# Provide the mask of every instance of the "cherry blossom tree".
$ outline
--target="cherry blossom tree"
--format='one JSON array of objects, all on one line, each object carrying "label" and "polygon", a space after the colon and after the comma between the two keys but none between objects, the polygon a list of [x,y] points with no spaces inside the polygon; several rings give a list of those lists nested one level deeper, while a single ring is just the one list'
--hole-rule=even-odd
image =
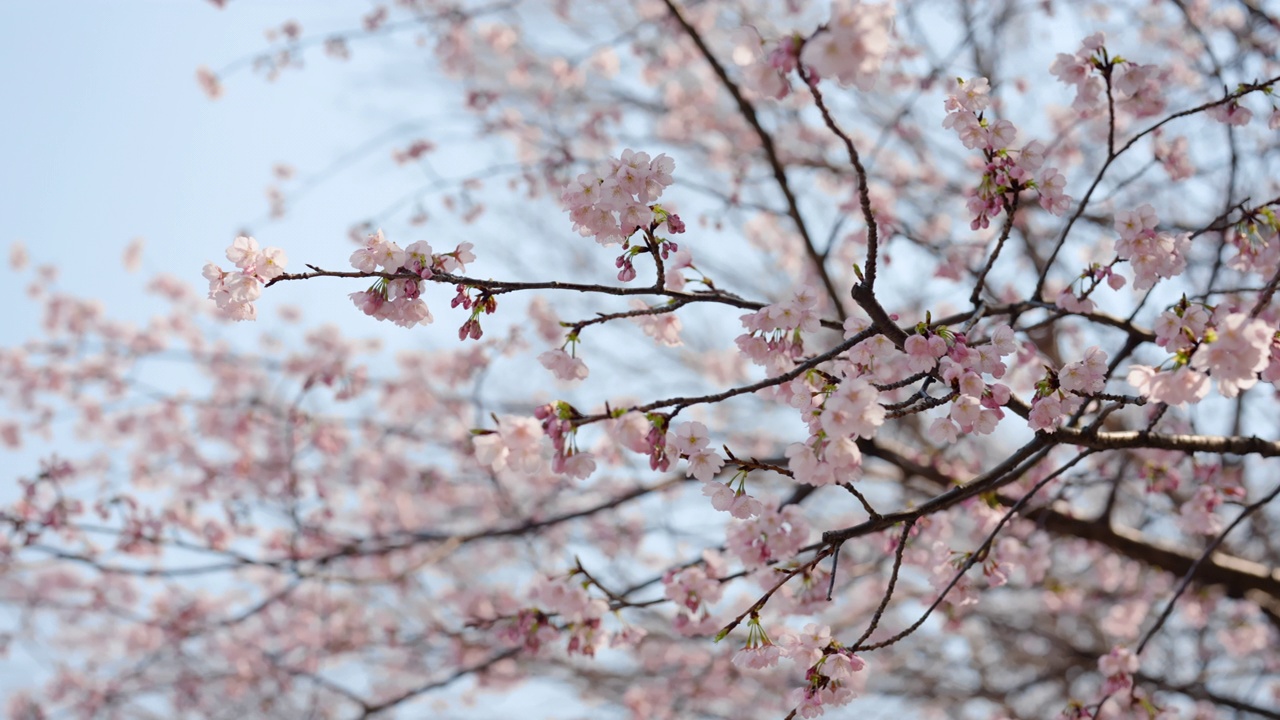
[{"label": "cherry blossom tree", "polygon": [[[31,279],[46,331],[40,341],[0,350],[0,440],[8,447],[73,436],[35,467],[6,467],[22,496],[0,512],[0,594],[19,619],[5,641],[56,648],[59,667],[7,704],[11,717],[492,717],[497,697],[569,697],[545,717],[694,718],[860,717],[878,712],[953,718],[1280,718],[1280,425],[1275,396],[1280,373],[1280,110],[1280,7],[1254,0],[1125,2],[690,0],[507,2],[399,0],[354,19],[352,32],[318,37],[286,21],[251,64],[197,74],[213,100],[260,75],[317,71],[387,37],[408,34],[474,117],[474,147],[500,147],[513,161],[436,182],[408,206],[355,224],[351,256],[323,257],[267,226],[233,239],[198,290],[166,275],[149,286],[169,308],[144,327],[117,322],[96,304]],[[296,340],[270,336],[250,352],[251,320],[305,281],[351,296],[353,310],[441,342],[391,359],[333,327],[297,324]],[[200,379],[192,391],[153,386],[154,366],[174,360]],[[396,150],[391,163],[429,163],[440,142],[427,136]],[[493,217],[505,234],[472,232]]]}]

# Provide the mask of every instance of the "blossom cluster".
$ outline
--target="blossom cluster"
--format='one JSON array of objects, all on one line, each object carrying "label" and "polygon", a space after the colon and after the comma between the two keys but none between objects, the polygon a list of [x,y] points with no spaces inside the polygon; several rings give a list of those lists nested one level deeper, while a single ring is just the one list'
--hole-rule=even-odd
[{"label": "blossom cluster", "polygon": [[846,705],[857,697],[855,674],[866,669],[866,661],[833,639],[829,626],[809,622],[800,632],[785,631],[779,634],[776,643],[767,635],[757,616],[748,620],[748,637],[744,645],[733,657],[733,664],[748,670],[766,669],[775,666],[780,658],[786,658],[805,670],[805,685],[794,690],[788,695],[788,702],[795,708],[794,715],[804,718],[814,718],[823,715],[828,708]]},{"label": "blossom cluster", "polygon": [[1217,380],[1219,392],[1225,397],[1232,398],[1255,385],[1259,379],[1273,383],[1280,381],[1280,347],[1274,330],[1265,321],[1234,310],[1224,304],[1215,309],[1206,323],[1202,316],[1203,311],[1180,303],[1174,309],[1173,318],[1162,315],[1160,327],[1165,346],[1176,351],[1172,369],[1162,371],[1147,365],[1131,365],[1127,379],[1143,395],[1154,401],[1180,406],[1198,402],[1207,395],[1209,377]]},{"label": "blossom cluster", "polygon": [[1232,229],[1229,240],[1238,253],[1228,262],[1229,266],[1239,271],[1256,273],[1265,278],[1271,278],[1280,268],[1280,219],[1271,207],[1262,207],[1250,213]]},{"label": "blossom cluster", "polygon": [[789,505],[780,510],[766,508],[755,518],[731,524],[727,532],[726,550],[729,555],[735,557],[748,569],[762,568],[771,563],[792,557],[808,542],[810,527],[804,516],[802,509],[795,505]]},{"label": "blossom cluster", "polygon": [[733,664],[743,669],[754,670],[766,669],[775,666],[782,655],[780,647],[773,642],[765,631],[757,615],[753,615],[748,622],[748,637],[743,647],[733,657]]},{"label": "blossom cluster", "polygon": [[522,609],[500,625],[498,635],[501,640],[521,647],[529,652],[538,652],[542,646],[559,638],[562,632],[568,632],[567,653],[593,657],[597,649],[609,641],[610,634],[602,629],[602,618],[608,611],[608,603],[603,599],[591,597],[583,584],[576,582],[572,575],[539,577],[529,591],[529,600],[536,606]]},{"label": "blossom cluster", "polygon": [[712,449],[708,447],[710,441],[708,430],[702,422],[683,422],[669,433],[666,443],[667,448],[676,452],[687,460],[686,476],[692,476],[705,483],[712,482],[724,464],[724,460]]},{"label": "blossom cluster", "polygon": [[226,271],[211,262],[203,267],[203,275],[209,282],[208,296],[227,317],[236,320],[252,320],[256,318],[256,307],[252,304],[261,294],[263,285],[283,274],[287,258],[282,249],[273,247],[261,248],[255,238],[241,235],[235,239],[225,252],[227,258],[238,270]]},{"label": "blossom cluster", "polygon": [[545,352],[539,355],[537,359],[542,366],[549,370],[560,380],[573,382],[584,379],[589,375],[589,369],[582,359],[562,348],[557,348]]},{"label": "blossom cluster", "polygon": [[1107,89],[1109,80],[1111,102],[1119,109],[1127,111],[1136,117],[1148,117],[1160,114],[1167,107],[1163,91],[1169,81],[1169,72],[1155,65],[1142,64],[1109,55],[1105,46],[1105,34],[1096,33],[1085,38],[1080,49],[1074,54],[1059,53],[1049,71],[1062,82],[1075,87],[1076,95],[1072,107],[1084,116],[1102,112],[1107,106]]},{"label": "blossom cluster", "polygon": [[1156,159],[1160,162],[1171,180],[1176,182],[1190,178],[1195,174],[1196,167],[1192,162],[1189,151],[1190,143],[1186,136],[1177,136],[1170,141],[1165,141],[1157,130],[1153,135],[1153,148]]},{"label": "blossom cluster", "polygon": [[928,436],[936,442],[955,443],[961,434],[990,434],[1004,415],[1002,407],[1008,403],[1012,391],[1004,384],[987,382],[983,376],[989,375],[996,380],[1004,377],[1008,367],[1002,359],[1019,351],[1012,328],[1006,325],[999,325],[991,329],[990,337],[983,341],[976,336],[957,335],[944,327],[931,330],[922,326],[903,344],[907,351],[909,367],[915,372],[931,371],[936,367],[938,376],[954,391],[947,415],[935,419],[928,428]]},{"label": "blossom cluster", "polygon": [[625,241],[638,229],[649,229],[664,222],[672,233],[683,232],[684,226],[677,215],[667,213],[653,204],[673,181],[674,160],[664,154],[651,158],[648,153],[625,149],[617,159],[611,158],[592,171],[580,174],[562,193],[561,199],[576,229],[582,236],[592,236],[600,243],[607,246]]},{"label": "blossom cluster", "polygon": [[1236,126],[1247,125],[1252,119],[1252,110],[1240,103],[1238,99],[1233,99],[1209,109],[1208,115],[1219,122],[1227,125]]},{"label": "blossom cluster", "polygon": [[650,469],[662,471],[669,470],[673,460],[678,461],[682,455],[687,458],[686,477],[691,476],[705,482],[711,482],[724,464],[724,460],[708,447],[710,441],[708,429],[700,422],[681,423],[674,431],[668,428],[668,420],[659,414],[648,415],[633,411],[619,414],[609,422],[608,427],[611,436],[621,445],[631,450],[648,456]]},{"label": "blossom cluster", "polygon": [[1211,320],[1210,309],[1200,303],[1190,303],[1184,295],[1181,301],[1159,315],[1154,325],[1157,345],[1171,352],[1176,353],[1191,349],[1204,334]]},{"label": "blossom cluster", "polygon": [[[813,81],[823,78],[832,78],[842,85],[853,85],[862,90],[872,89],[889,52],[896,9],[892,3],[871,4],[853,0],[837,0],[833,3],[830,21],[805,42],[800,54],[800,61],[817,75]],[[780,64],[785,64],[785,52],[778,60]]]},{"label": "blossom cluster", "polygon": [[610,432],[620,444],[627,448],[650,456],[650,464],[653,469],[667,469],[672,459],[686,459],[686,477],[693,477],[703,483],[703,494],[709,497],[715,510],[728,512],[736,518],[745,519],[758,515],[764,510],[761,502],[745,492],[746,472],[740,472],[727,484],[715,479],[726,463],[710,446],[709,431],[705,424],[695,421],[682,423],[664,432],[659,423],[637,412],[628,412],[613,420],[610,425]]},{"label": "blossom cluster", "polygon": [[1098,661],[1098,669],[1105,679],[1102,693],[1107,695],[1127,691],[1133,687],[1133,675],[1138,671],[1140,664],[1138,657],[1128,648],[1116,646],[1107,654],[1100,657]]},{"label": "blossom cluster", "polygon": [[742,469],[727,484],[712,479],[704,481],[702,493],[711,498],[713,508],[719,511],[728,512],[734,517],[740,519],[747,519],[760,515],[763,511],[763,504],[746,492],[746,481],[748,473]]},{"label": "blossom cluster", "polygon": [[[678,315],[673,312],[640,312],[630,318],[632,322],[639,326],[645,334],[660,344],[669,347],[678,347],[682,345],[680,335],[683,325]],[[630,303],[632,310],[643,311],[652,309],[643,300],[633,299]]]},{"label": "blossom cluster", "polygon": [[[1267,322],[1242,313],[1234,312],[1219,317],[1215,323],[1214,336],[1202,343],[1191,357],[1191,368],[1211,375],[1217,382],[1219,392],[1225,397],[1232,398],[1255,385],[1258,379],[1257,374],[1269,370],[1269,365],[1273,365],[1275,332]],[[1267,375],[1274,378],[1274,370]]]},{"label": "blossom cluster", "polygon": [[368,290],[352,293],[349,297],[362,312],[379,320],[388,320],[402,327],[431,324],[433,318],[425,302],[421,297],[421,284],[438,272],[449,273],[464,271],[467,263],[475,260],[471,243],[463,242],[451,253],[435,254],[427,241],[417,241],[403,248],[391,241],[380,230],[368,236],[365,245],[352,253],[350,263],[357,270],[368,273],[382,272],[391,275],[412,275],[417,277],[379,278]]},{"label": "blossom cluster", "polygon": [[737,337],[735,342],[740,352],[755,364],[766,367],[771,375],[781,374],[792,361],[803,353],[802,333],[813,333],[819,329],[818,294],[811,288],[806,287],[795,291],[789,300],[769,305],[758,311],[741,316],[740,320],[747,332]]},{"label": "blossom cluster", "polygon": [[1168,371],[1161,371],[1151,366],[1135,364],[1130,366],[1127,376],[1128,383],[1138,389],[1139,393],[1150,400],[1176,406],[1183,406],[1197,403],[1208,395],[1209,387],[1208,377],[1184,365]]},{"label": "blossom cluster", "polygon": [[1105,386],[1107,369],[1107,354],[1096,345],[1087,349],[1082,360],[1064,365],[1057,373],[1049,369],[1037,386],[1037,393],[1031,404],[1031,411],[1028,419],[1030,428],[1034,430],[1050,430],[1058,426],[1066,416],[1079,410],[1087,396],[1102,392]]},{"label": "blossom cluster", "polygon": [[522,609],[500,626],[497,637],[500,641],[519,647],[527,652],[536,653],[545,645],[558,639],[560,632],[547,614],[538,609]]},{"label": "blossom cluster", "polygon": [[578,450],[576,443],[576,429],[571,420],[574,410],[564,402],[542,405],[534,410],[534,418],[506,415],[497,418],[497,430],[474,430],[473,446],[476,460],[496,472],[510,470],[528,475],[542,471],[544,467],[542,436],[551,438],[554,451],[550,467],[553,472],[579,479],[589,476],[597,467],[592,453]]},{"label": "blossom cluster", "polygon": [[[1064,110],[1035,91],[1022,48],[1000,46],[1022,29],[1038,37],[1051,21],[1024,13],[977,12],[964,35],[910,16],[912,49],[895,38],[893,0],[645,3],[615,14],[609,3],[555,3],[556,13],[490,13],[477,4],[423,23],[427,2],[400,0],[365,16],[365,34],[409,27],[454,77],[483,128],[515,141],[513,172],[469,162],[431,183],[416,210],[390,212],[393,222],[425,223],[427,203],[470,222],[496,172],[528,211],[560,170],[631,136],[660,137],[709,198],[698,225],[749,241],[717,248],[698,269],[672,239],[686,228],[671,210],[674,160],[628,149],[601,163],[577,164],[554,194],[577,232],[615,250],[618,281],[633,281],[646,254],[655,261],[654,285],[632,289],[575,281],[568,266],[541,283],[467,277],[473,247],[355,232],[350,272],[285,273],[285,253],[242,236],[225,252],[232,268],[206,267],[210,298],[230,317],[248,319],[265,287],[320,275],[360,277],[350,299],[367,315],[409,327],[432,322],[428,282],[454,286],[460,338],[480,339],[480,320],[502,300],[541,293],[505,340],[401,354],[391,368],[357,364],[361,344],[326,328],[299,345],[274,336],[249,358],[210,343],[175,283],[153,285],[176,309],[146,326],[113,322],[80,300],[49,300],[42,339],[0,351],[0,400],[21,416],[0,418],[0,447],[61,444],[76,456],[65,470],[44,465],[0,514],[0,572],[30,622],[0,632],[0,658],[10,641],[118,660],[62,663],[38,702],[10,701],[11,716],[100,715],[133,705],[172,715],[217,715],[233,708],[321,707],[334,714],[444,712],[473,696],[558,677],[603,715],[815,718],[854,699],[875,652],[904,715],[1030,713],[1097,691],[1072,717],[1208,716],[1192,705],[1219,686],[1216,706],[1263,704],[1276,636],[1258,605],[1256,561],[1274,507],[1266,464],[1226,451],[1267,450],[1256,438],[1274,425],[1264,403],[1245,403],[1229,439],[1202,435],[1203,423],[1154,404],[1198,402],[1216,382],[1227,399],[1280,382],[1280,224],[1267,206],[1247,209],[1279,147],[1254,123],[1228,143],[1194,143],[1204,115],[1238,126],[1275,97],[1256,82],[1223,98],[1222,79],[1271,72],[1274,29],[1247,3],[1151,4],[1082,10],[1084,23],[1123,21],[1168,64],[1142,65],[1111,54],[1099,34],[1052,64]],[[577,334],[603,335],[678,347],[685,313],[699,320],[687,352],[654,351],[614,366],[583,412],[515,382],[506,396],[460,390],[521,363],[533,333],[539,362],[563,382],[588,378]],[[157,352],[190,355],[204,379],[195,395],[134,384]],[[1094,256],[1054,309],[1047,304],[1101,215],[1115,211],[1116,256]],[[1161,546],[1218,537],[1232,537],[1182,573],[1170,573]],[[1069,655],[1071,672],[1014,667],[1037,684],[1014,687],[999,676],[1047,646]],[[644,632],[616,627],[633,619],[654,631],[644,646],[593,669],[576,662]],[[724,27],[803,28],[724,51]],[[1093,309],[1092,290],[1120,289],[1137,275],[1133,306]],[[1089,197],[1075,207],[1062,170],[1093,165]],[[561,324],[546,304],[584,298],[593,319]],[[180,583],[192,553],[231,582]],[[395,163],[424,163],[434,146],[421,139],[393,151]],[[743,314],[735,348],[718,348],[723,313]],[[598,573],[543,574],[576,552]],[[953,239],[958,194],[977,237]],[[1109,393],[1120,365],[1145,398]],[[946,157],[959,140],[971,175],[958,181]],[[946,117],[918,126],[933,87]],[[1129,129],[1135,117],[1166,115],[1166,94],[1187,110]],[[1197,256],[1176,226],[1206,229]],[[1200,660],[1189,682],[1168,656]],[[1147,351],[1170,357],[1154,367],[1129,364]],[[51,271],[38,270],[28,292],[44,295]],[[969,65],[991,75],[937,82]],[[791,678],[751,677],[788,661]],[[272,53],[260,64],[272,69],[301,59]],[[988,248],[992,222],[1015,232]],[[222,92],[217,75],[199,71],[208,94]],[[561,32],[542,27],[560,15],[574,23]],[[488,415],[493,425],[469,431],[468,418]],[[287,44],[311,45],[290,22]],[[425,697],[448,682],[470,687]]]},{"label": "blossom cluster", "polygon": [[716,630],[715,619],[711,616],[708,606],[719,601],[724,593],[724,584],[719,577],[722,563],[709,560],[702,563],[679,569],[671,568],[663,575],[664,596],[676,603],[678,613],[673,625],[677,631],[686,636],[709,635]]},{"label": "blossom cluster", "polygon": [[1134,287],[1138,290],[1150,289],[1158,280],[1179,276],[1186,269],[1186,255],[1190,247],[1190,233],[1169,234],[1156,231],[1158,218],[1153,206],[1144,204],[1135,209],[1116,212],[1115,227],[1121,238],[1116,244],[1116,251],[1119,258],[1129,261],[1134,269]]},{"label": "blossom cluster", "polygon": [[817,486],[847,482],[854,478],[862,463],[862,457],[855,438],[872,438],[884,420],[887,413],[880,403],[878,390],[865,379],[857,376],[846,376],[826,394],[820,406],[805,408],[810,434],[807,442],[790,444],[785,452],[796,481]]},{"label": "blossom cluster", "polygon": [[1107,369],[1107,354],[1095,345],[1086,349],[1082,360],[1065,365],[1058,374],[1058,386],[1063,391],[1087,395],[1099,393],[1104,389]]},{"label": "blossom cluster", "polygon": [[472,439],[475,455],[478,462],[500,473],[509,468],[518,472],[529,473],[536,472],[542,464],[541,443],[543,432],[540,424],[535,418],[507,415],[497,418],[497,430],[480,432]]},{"label": "blossom cluster", "polygon": [[[806,672],[806,686],[792,690],[789,700],[796,705],[797,716],[804,718],[814,718],[824,714],[826,708],[847,705],[857,697],[855,689],[855,674],[866,668],[866,661],[846,649],[837,648],[821,657]],[[790,656],[794,659],[806,650],[811,653],[812,643],[806,648],[796,648]]]},{"label": "blossom cluster", "polygon": [[989,83],[986,78],[979,77],[966,80],[957,77],[944,104],[947,113],[942,127],[954,130],[966,148],[983,150],[986,159],[982,180],[967,205],[973,217],[971,228],[975,230],[989,226],[991,217],[996,216],[1012,203],[1023,189],[1036,189],[1041,207],[1055,215],[1062,215],[1070,206],[1071,198],[1064,193],[1066,179],[1056,167],[1044,167],[1045,147],[1038,141],[1030,142],[1020,150],[1011,149],[1018,133],[1012,123],[1003,119],[992,121],[985,114],[990,105]]},{"label": "blossom cluster", "polygon": [[792,36],[784,37],[778,41],[766,52],[767,44],[754,26],[744,26],[737,31],[737,41],[732,58],[742,69],[745,74],[743,85],[766,97],[780,100],[790,94],[791,88],[787,75],[796,70],[799,48],[798,38]]},{"label": "blossom cluster", "polygon": [[1179,520],[1184,530],[1189,533],[1210,536],[1214,536],[1221,532],[1224,524],[1223,518],[1217,513],[1217,509],[1223,504],[1225,497],[1224,491],[1210,482],[1196,488],[1194,492],[1179,508]]}]

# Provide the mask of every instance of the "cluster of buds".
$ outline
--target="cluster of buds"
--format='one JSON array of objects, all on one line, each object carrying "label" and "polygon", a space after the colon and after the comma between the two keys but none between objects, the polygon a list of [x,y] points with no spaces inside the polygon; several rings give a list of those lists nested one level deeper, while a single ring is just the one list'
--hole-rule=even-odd
[{"label": "cluster of buds", "polygon": [[649,415],[651,427],[645,439],[650,469],[665,472],[671,467],[671,456],[668,452],[666,427],[668,418],[660,415]]},{"label": "cluster of buds", "polygon": [[536,608],[521,609],[509,622],[503,624],[498,633],[498,640],[520,647],[526,652],[536,654],[544,644],[556,640],[560,633],[547,615]]},{"label": "cluster of buds", "polygon": [[472,339],[477,340],[481,338],[483,333],[479,320],[481,314],[491,314],[495,312],[497,305],[496,298],[489,294],[482,291],[473,299],[470,294],[471,287],[460,284],[456,286],[456,295],[451,301],[451,308],[461,307],[471,311],[470,317],[459,329],[458,335],[460,340]]},{"label": "cluster of buds", "polygon": [[573,420],[581,415],[571,406],[562,400],[537,407],[534,411],[534,416],[540,421],[544,433],[551,439],[555,451],[552,461],[552,470],[557,473],[567,475],[576,479],[584,479],[594,472],[596,464],[592,453],[578,450],[576,440],[576,427]]},{"label": "cluster of buds", "polygon": [[866,662],[845,648],[838,648],[834,642],[827,649],[827,653],[806,671],[806,686],[794,691],[791,699],[796,702],[798,716],[811,719],[824,713],[824,708],[845,705],[857,697],[853,688],[854,674],[866,668]]}]

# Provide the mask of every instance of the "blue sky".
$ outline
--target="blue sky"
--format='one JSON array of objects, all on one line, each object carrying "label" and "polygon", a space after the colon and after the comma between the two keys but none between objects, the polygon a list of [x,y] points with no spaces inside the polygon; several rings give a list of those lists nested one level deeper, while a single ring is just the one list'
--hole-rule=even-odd
[{"label": "blue sky", "polygon": [[[166,271],[198,284],[203,262],[224,261],[220,253],[242,227],[251,227],[261,242],[287,248],[292,270],[306,261],[340,269],[351,249],[345,233],[351,222],[383,206],[411,186],[412,173],[390,164],[390,150],[416,136],[437,135],[446,121],[421,60],[398,72],[387,58],[410,44],[410,38],[380,39],[353,47],[353,60],[343,63],[312,52],[304,69],[287,71],[272,83],[244,68],[227,78],[225,97],[212,102],[199,91],[194,72],[202,64],[218,69],[268,47],[262,31],[295,17],[309,35],[356,28],[365,4],[322,0],[233,2],[223,11],[202,0],[128,0],[124,2],[8,0],[0,5],[0,83],[8,110],[0,115],[0,249],[22,240],[35,263],[59,266],[61,287],[106,300],[110,314],[142,320],[149,306],[140,286],[154,272]],[[283,221],[262,224],[268,206],[264,192],[277,161],[297,167],[300,181],[379,136],[368,154],[304,196]],[[321,311],[343,307],[342,314],[328,313],[368,334],[380,330],[352,311],[344,295],[355,289],[307,282],[273,292],[275,301],[302,304]],[[28,338],[38,329],[24,313],[0,325],[0,344]],[[145,238],[144,264],[137,276],[124,273],[119,258],[133,237]],[[24,301],[6,265],[0,271],[0,300],[7,308]],[[401,128],[407,118],[420,121],[422,132]],[[269,303],[259,313],[265,321],[275,316]]]}]

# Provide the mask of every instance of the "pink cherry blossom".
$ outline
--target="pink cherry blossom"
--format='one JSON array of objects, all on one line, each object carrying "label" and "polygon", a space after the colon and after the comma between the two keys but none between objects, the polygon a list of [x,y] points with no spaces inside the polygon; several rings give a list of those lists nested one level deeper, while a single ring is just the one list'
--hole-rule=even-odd
[{"label": "pink cherry blossom", "polygon": [[1217,382],[1219,390],[1225,398],[1236,397],[1240,391],[1250,388],[1257,382],[1257,374],[1266,368],[1270,360],[1272,341],[1275,332],[1267,323],[1240,313],[1230,313],[1216,323],[1216,339],[1202,344],[1191,358],[1191,366],[1197,370],[1208,372]]},{"label": "pink cherry blossom", "polygon": [[833,5],[830,21],[805,44],[800,56],[801,62],[808,66],[821,77],[834,79],[844,85],[854,85],[863,90],[869,90],[874,84],[890,47],[895,8],[889,3],[875,4],[865,3],[858,0],[838,0]]},{"label": "pink cherry blossom", "polygon": [[1127,377],[1128,383],[1138,389],[1138,393],[1153,401],[1179,406],[1198,402],[1206,397],[1209,390],[1209,377],[1186,366],[1170,372],[1160,372],[1151,366],[1131,365]]},{"label": "pink cherry blossom", "polygon": [[1065,391],[1086,394],[1092,394],[1101,392],[1105,384],[1105,376],[1107,369],[1107,354],[1095,345],[1086,350],[1083,360],[1065,365],[1058,375],[1060,387]]},{"label": "pink cherry blossom", "polygon": [[545,368],[552,371],[558,379],[568,381],[576,381],[585,379],[589,374],[589,370],[581,358],[571,356],[562,349],[555,349],[543,353],[537,357],[539,361]]},{"label": "pink cherry blossom", "polygon": [[686,475],[694,477],[701,481],[712,480],[724,465],[724,461],[716,452],[709,450],[698,450],[688,455],[687,462]]}]

